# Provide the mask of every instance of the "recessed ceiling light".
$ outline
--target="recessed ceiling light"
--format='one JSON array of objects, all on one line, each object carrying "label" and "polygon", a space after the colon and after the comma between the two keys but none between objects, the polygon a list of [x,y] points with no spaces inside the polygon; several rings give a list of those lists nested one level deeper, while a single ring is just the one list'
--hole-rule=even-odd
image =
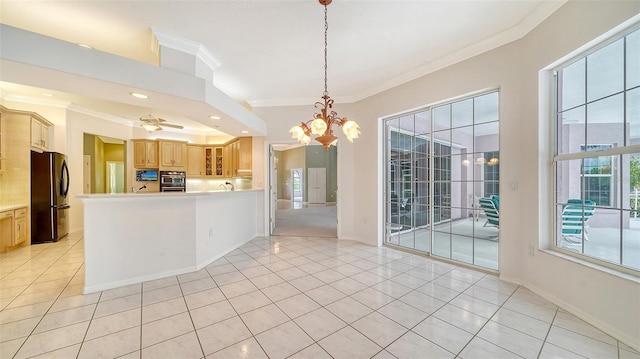
[{"label": "recessed ceiling light", "polygon": [[241,133],[246,134],[250,133],[248,132],[250,131],[244,130],[242,131],[241,132]]},{"label": "recessed ceiling light", "polygon": [[221,117],[216,115],[210,115],[209,118],[214,120],[218,120],[222,118]]},{"label": "recessed ceiling light", "polygon": [[130,92],[130,95],[137,98],[144,99],[148,99],[149,97],[147,95],[139,93],[134,92]]},{"label": "recessed ceiling light", "polygon": [[94,48],[89,45],[82,43],[78,43],[77,45],[81,47],[89,49],[93,49]]},{"label": "recessed ceiling light", "polygon": [[51,97],[55,96],[53,95],[55,94],[44,92],[40,94],[43,96],[50,97]]}]

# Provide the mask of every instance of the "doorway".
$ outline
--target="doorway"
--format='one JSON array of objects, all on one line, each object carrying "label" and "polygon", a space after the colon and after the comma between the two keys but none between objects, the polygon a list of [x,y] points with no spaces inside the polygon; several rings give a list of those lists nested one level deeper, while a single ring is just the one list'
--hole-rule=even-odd
[{"label": "doorway", "polygon": [[337,178],[337,152],[335,146],[327,151],[321,146],[315,146],[277,145],[270,145],[269,167],[270,191],[269,211],[270,215],[269,229],[271,235],[333,238],[337,238],[337,208],[336,204]]},{"label": "doorway", "polygon": [[112,194],[121,193],[125,193],[124,174],[124,162],[106,161],[106,193]]},{"label": "doorway", "polygon": [[303,187],[304,189],[303,182],[303,168],[297,168],[292,170],[291,171],[291,189],[292,191],[291,196],[292,206],[297,209],[302,208],[303,198],[304,198]]},{"label": "doorway", "polygon": [[83,152],[83,193],[124,193],[126,186],[126,166],[123,165],[126,161],[126,144],[124,140],[92,134],[84,133],[83,144],[84,149]]}]

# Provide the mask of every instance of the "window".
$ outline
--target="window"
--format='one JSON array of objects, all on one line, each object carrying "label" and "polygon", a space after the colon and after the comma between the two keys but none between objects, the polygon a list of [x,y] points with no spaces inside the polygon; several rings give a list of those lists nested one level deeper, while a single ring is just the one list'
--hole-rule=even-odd
[{"label": "window", "polygon": [[554,158],[555,180],[555,248],[636,274],[640,272],[640,219],[637,214],[640,189],[640,172],[637,167],[640,160],[640,30],[634,29],[618,36],[555,68],[555,139]]},{"label": "window", "polygon": [[[616,196],[612,196],[612,167],[613,159],[610,155],[594,158],[588,158],[584,160],[584,167],[581,171],[584,177],[585,199],[593,201],[600,204],[609,206],[613,205],[612,200]],[[580,152],[591,151],[601,151],[609,149],[613,147],[612,145],[588,145],[590,146],[581,145]]]}]

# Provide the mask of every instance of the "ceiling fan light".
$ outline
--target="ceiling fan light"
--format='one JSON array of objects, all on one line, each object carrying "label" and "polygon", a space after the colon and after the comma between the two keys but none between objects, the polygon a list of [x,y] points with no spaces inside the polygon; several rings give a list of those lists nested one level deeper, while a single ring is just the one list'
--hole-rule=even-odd
[{"label": "ceiling fan light", "polygon": [[157,131],[162,129],[161,127],[156,124],[149,123],[148,123],[141,124],[141,128],[142,127],[149,132],[152,132]]},{"label": "ceiling fan light", "polygon": [[324,120],[320,118],[317,118],[311,122],[311,133],[313,134],[320,135],[324,134],[327,129],[327,124]]}]

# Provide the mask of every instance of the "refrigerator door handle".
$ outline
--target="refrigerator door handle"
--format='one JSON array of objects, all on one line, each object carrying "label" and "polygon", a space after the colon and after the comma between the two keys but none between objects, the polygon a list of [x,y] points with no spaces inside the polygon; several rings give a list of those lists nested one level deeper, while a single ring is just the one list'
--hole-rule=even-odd
[{"label": "refrigerator door handle", "polygon": [[[60,185],[60,192],[62,196],[66,198],[68,194],[70,184],[69,177],[70,179],[68,165],[67,167],[66,161],[63,161],[62,166],[62,173]],[[67,186],[63,189],[64,188],[62,187],[66,185]]]}]

